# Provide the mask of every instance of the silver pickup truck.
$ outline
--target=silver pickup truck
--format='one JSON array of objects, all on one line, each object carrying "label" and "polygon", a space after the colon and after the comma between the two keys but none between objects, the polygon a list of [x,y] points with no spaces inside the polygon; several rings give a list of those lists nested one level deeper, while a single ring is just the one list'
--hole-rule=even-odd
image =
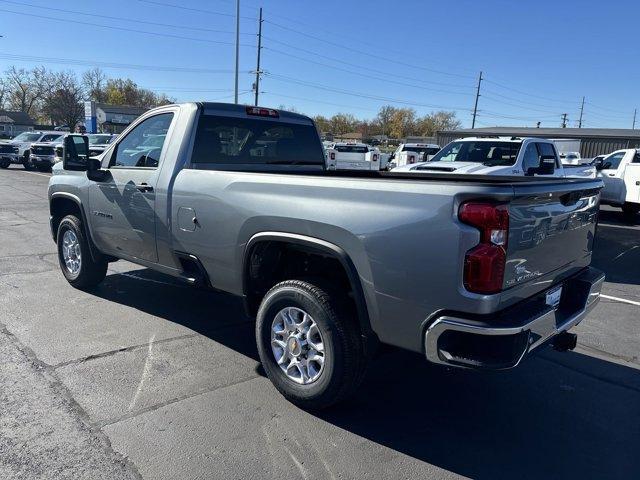
[{"label": "silver pickup truck", "polygon": [[125,259],[196,284],[242,296],[248,313],[256,318],[256,342],[266,374],[285,397],[306,409],[320,409],[342,400],[357,388],[378,341],[421,353],[430,362],[457,368],[505,369],[517,366],[529,352],[547,343],[565,351],[575,346],[575,335],[568,333],[597,303],[604,275],[590,266],[599,202],[600,180],[415,173],[327,171],[321,141],[312,120],[299,114],[262,108],[213,103],[190,103],[157,108],[143,115],[97,158],[89,157],[86,137],[71,134],[64,141],[63,163],[55,165],[49,186],[51,231],[57,244],[61,271],[71,285],[87,290],[104,280],[108,262]]}]

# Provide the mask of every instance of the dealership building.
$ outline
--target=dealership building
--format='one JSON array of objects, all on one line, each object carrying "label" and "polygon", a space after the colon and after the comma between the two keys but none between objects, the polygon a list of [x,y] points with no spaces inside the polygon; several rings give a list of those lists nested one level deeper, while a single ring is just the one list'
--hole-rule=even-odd
[{"label": "dealership building", "polygon": [[122,105],[112,105],[99,103],[92,101],[87,101],[85,104],[85,126],[88,133],[120,133],[132,122],[142,114],[148,110],[147,108]]},{"label": "dealership building", "polygon": [[580,141],[580,153],[583,158],[591,158],[602,154],[606,154],[616,150],[630,148],[640,148],[640,130],[630,129],[573,128],[538,128],[516,127],[488,127],[486,128],[465,129],[448,131],[441,131],[437,133],[436,144],[443,146],[456,139],[467,137],[534,137],[552,139],[571,139]]}]

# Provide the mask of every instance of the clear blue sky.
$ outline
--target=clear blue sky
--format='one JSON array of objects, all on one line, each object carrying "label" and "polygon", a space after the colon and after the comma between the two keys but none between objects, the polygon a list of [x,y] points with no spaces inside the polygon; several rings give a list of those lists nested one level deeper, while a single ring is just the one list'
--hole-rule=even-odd
[{"label": "clear blue sky", "polygon": [[[338,0],[241,0],[240,91],[251,90],[256,53],[257,7],[264,6],[262,68],[268,72],[261,83],[261,104],[268,106],[288,105],[310,115],[348,112],[362,118],[372,118],[381,105],[413,106],[420,115],[438,109],[456,110],[465,127],[470,125],[477,75],[481,69],[485,75],[479,106],[478,125],[526,125],[559,126],[561,113],[568,113],[570,127],[577,123],[582,95],[586,96],[583,126],[631,128],[634,107],[639,106],[640,64],[638,56],[640,38],[634,19],[640,18],[640,3],[632,1],[588,1],[442,0],[436,1]],[[54,69],[71,69],[80,73],[90,66],[53,63],[52,59],[95,61],[110,76],[130,77],[141,86],[169,94],[179,100],[233,100],[235,0],[88,0],[0,0],[0,70],[12,65],[30,67],[41,64]],[[113,63],[189,70],[181,71],[106,67]],[[247,104],[253,100],[251,92],[240,96]]]}]

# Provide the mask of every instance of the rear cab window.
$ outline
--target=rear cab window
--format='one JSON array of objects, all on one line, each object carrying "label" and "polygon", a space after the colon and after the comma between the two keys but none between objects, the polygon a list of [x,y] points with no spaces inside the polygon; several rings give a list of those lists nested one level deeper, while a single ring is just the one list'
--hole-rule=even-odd
[{"label": "rear cab window", "polygon": [[339,152],[344,153],[367,153],[369,149],[365,146],[354,146],[348,145],[346,146],[335,146],[334,149]]},{"label": "rear cab window", "polygon": [[238,166],[295,165],[318,166],[324,168],[325,162],[324,152],[316,128],[312,122],[297,122],[273,118],[233,117],[229,116],[211,115],[204,112],[199,118],[191,161],[195,165],[221,169],[238,170]]}]

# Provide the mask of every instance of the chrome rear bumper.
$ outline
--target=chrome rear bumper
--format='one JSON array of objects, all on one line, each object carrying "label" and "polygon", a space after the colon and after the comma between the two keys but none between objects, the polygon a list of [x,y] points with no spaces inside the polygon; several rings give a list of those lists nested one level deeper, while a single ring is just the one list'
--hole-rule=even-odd
[{"label": "chrome rear bumper", "polygon": [[502,369],[516,367],[527,354],[559,334],[567,331],[582,321],[598,302],[605,276],[601,271],[589,267],[578,274],[562,282],[563,288],[560,304],[554,308],[543,303],[546,291],[506,311],[497,313],[491,318],[472,319],[455,316],[441,316],[430,325],[425,334],[425,349],[427,359],[434,363],[467,368]]}]

